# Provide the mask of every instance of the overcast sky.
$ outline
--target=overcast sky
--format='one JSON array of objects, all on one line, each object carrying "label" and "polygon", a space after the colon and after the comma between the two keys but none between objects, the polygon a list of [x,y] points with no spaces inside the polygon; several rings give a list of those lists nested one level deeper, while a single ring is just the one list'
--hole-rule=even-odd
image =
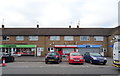
[{"label": "overcast sky", "polygon": [[[120,0],[0,0],[0,20],[1,26],[3,22],[5,26],[6,27],[36,27],[37,23],[41,26],[39,27],[67,27],[70,25],[75,28],[80,20],[80,27],[84,28],[93,27],[116,27],[118,24],[118,1]],[[4,23],[3,21],[4,18]]]}]

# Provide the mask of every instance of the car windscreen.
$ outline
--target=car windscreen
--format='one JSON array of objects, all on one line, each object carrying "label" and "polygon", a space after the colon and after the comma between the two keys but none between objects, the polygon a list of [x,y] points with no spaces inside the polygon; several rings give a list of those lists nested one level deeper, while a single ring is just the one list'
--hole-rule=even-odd
[{"label": "car windscreen", "polygon": [[99,56],[97,57],[102,56],[101,54],[97,53],[90,53],[90,56]]},{"label": "car windscreen", "polygon": [[71,53],[70,56],[80,56],[80,53]]},{"label": "car windscreen", "polygon": [[48,56],[58,55],[56,53],[48,53]]}]

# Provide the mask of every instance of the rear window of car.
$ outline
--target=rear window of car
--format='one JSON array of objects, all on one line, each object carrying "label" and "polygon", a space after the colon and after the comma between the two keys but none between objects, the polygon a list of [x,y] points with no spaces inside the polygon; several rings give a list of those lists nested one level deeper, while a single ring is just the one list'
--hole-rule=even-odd
[{"label": "rear window of car", "polygon": [[101,54],[97,53],[90,53],[90,56],[101,56]]},{"label": "rear window of car", "polygon": [[80,53],[71,53],[70,56],[80,56]]},{"label": "rear window of car", "polygon": [[57,53],[48,53],[48,57],[49,56],[57,55]]}]

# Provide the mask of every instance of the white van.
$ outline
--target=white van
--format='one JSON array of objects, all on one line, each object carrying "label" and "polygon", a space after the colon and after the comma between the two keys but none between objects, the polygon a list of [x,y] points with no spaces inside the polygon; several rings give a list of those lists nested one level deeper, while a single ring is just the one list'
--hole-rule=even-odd
[{"label": "white van", "polygon": [[120,40],[119,42],[115,42],[113,48],[113,66],[118,67],[120,68]]}]

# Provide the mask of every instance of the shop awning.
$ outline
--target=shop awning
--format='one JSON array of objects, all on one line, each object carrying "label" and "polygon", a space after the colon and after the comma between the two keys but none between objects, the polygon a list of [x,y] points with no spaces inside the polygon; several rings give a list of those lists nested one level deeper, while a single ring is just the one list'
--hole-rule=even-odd
[{"label": "shop awning", "polygon": [[77,48],[77,45],[56,45],[53,47],[58,48]]},{"label": "shop awning", "polygon": [[0,48],[32,48],[37,46],[35,45],[17,45],[11,44],[8,44],[4,45],[0,45]]},{"label": "shop awning", "polygon": [[102,46],[100,45],[79,45],[76,47],[81,48],[100,48]]},{"label": "shop awning", "polygon": [[76,47],[81,48],[86,48],[86,45],[79,45]]}]

